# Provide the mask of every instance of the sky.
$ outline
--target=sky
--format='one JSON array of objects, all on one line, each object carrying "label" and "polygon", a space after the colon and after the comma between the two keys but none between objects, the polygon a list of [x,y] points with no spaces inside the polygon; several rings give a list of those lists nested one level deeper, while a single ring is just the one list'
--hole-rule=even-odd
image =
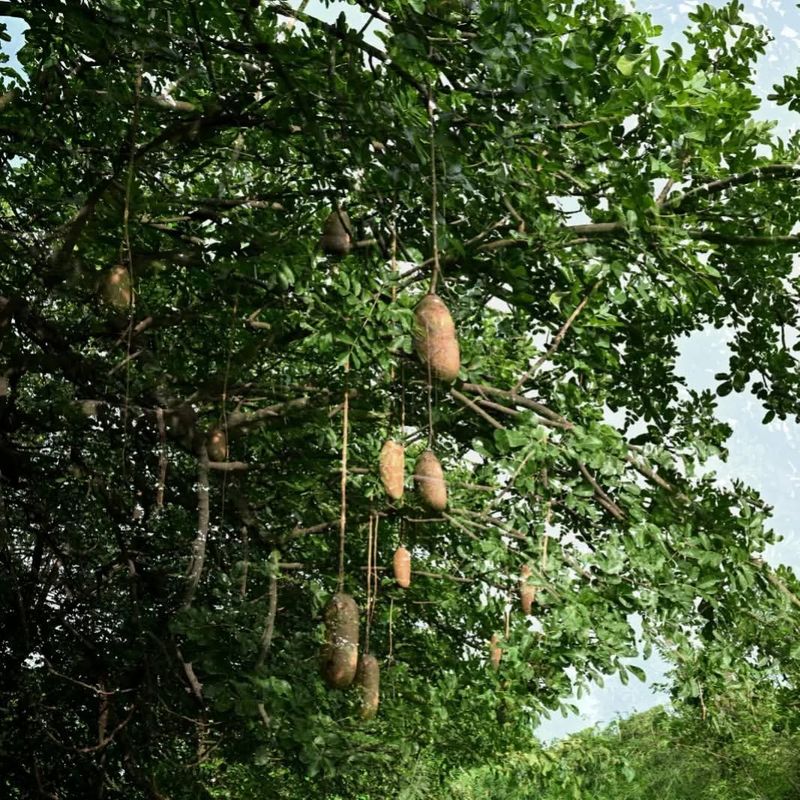
[{"label": "sky", "polygon": [[[732,427],[728,461],[714,465],[719,480],[725,482],[737,477],[752,485],[773,508],[773,528],[783,539],[766,552],[769,562],[789,564],[800,575],[800,533],[798,529],[797,498],[800,487],[800,425],[776,420],[765,426],[761,424],[763,410],[752,395],[746,392],[719,398],[718,416]],[[763,100],[757,118],[776,120],[778,135],[787,136],[800,126],[800,115],[777,106],[766,99],[775,80],[800,68],[800,8],[784,0],[743,0],[748,21],[765,25],[774,37],[758,66],[756,92]],[[564,718],[556,716],[540,725],[536,732],[544,740],[558,738],[591,725],[607,723],[664,702],[667,696],[652,685],[664,682],[665,663],[655,658],[635,661],[646,670],[648,680],[642,683],[633,678],[627,686],[614,677],[607,678],[603,688],[597,687],[580,699],[572,698],[580,713]],[[728,358],[726,333],[708,329],[684,339],[677,370],[695,390],[715,387],[714,374],[725,370]],[[698,4],[697,0],[639,0],[625,3],[629,8],[648,13],[664,29],[658,44],[665,47],[675,41],[683,42],[682,31],[688,22],[688,15]],[[360,28],[368,19],[367,15],[342,2],[325,3],[321,0],[309,0],[307,12],[326,19],[334,19],[344,10],[351,26]],[[11,41],[2,43],[2,51],[12,55],[11,66],[18,67],[13,57],[23,42],[24,25],[17,20],[0,17],[0,22],[6,22]],[[723,5],[719,0],[713,0],[712,5]],[[371,33],[372,42],[380,43]]]}]

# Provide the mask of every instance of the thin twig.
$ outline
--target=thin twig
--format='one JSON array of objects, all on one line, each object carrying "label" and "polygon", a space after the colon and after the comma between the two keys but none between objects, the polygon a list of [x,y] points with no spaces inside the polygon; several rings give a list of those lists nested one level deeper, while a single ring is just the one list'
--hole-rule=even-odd
[{"label": "thin twig", "polygon": [[587,304],[594,291],[598,288],[602,281],[599,278],[592,286],[587,294],[581,301],[563,325],[556,335],[552,343],[546,352],[540,356],[531,368],[521,376],[513,387],[513,391],[517,392],[526,381],[535,374],[545,361],[549,360],[559,347],[564,337],[570,328]]}]

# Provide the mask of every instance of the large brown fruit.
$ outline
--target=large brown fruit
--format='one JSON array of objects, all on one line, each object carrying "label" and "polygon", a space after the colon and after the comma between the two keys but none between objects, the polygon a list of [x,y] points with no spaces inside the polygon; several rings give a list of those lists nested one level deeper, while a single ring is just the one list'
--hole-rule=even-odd
[{"label": "large brown fruit", "polygon": [[324,222],[322,235],[320,239],[320,247],[326,255],[343,256],[349,253],[352,245],[351,226],[348,215],[340,209],[331,212]]},{"label": "large brown fruit", "polygon": [[351,595],[344,593],[336,593],[325,607],[323,618],[326,626],[326,640],[322,654],[322,670],[326,681],[331,688],[345,689],[354,681],[358,664],[359,616],[357,604]]},{"label": "large brown fruit", "polygon": [[131,277],[127,268],[122,265],[116,265],[108,270],[101,279],[101,292],[103,301],[117,311],[127,311],[132,304],[133,293]]},{"label": "large brown fruit", "polygon": [[523,565],[520,574],[520,597],[522,609],[525,615],[530,615],[536,592],[536,587],[529,585],[528,580],[531,574],[531,568],[527,565]]},{"label": "large brown fruit", "polygon": [[389,438],[383,445],[379,456],[380,476],[387,495],[393,500],[398,500],[402,498],[404,491],[405,468],[404,463],[404,449],[403,445]]},{"label": "large brown fruit", "polygon": [[435,294],[427,294],[416,307],[414,329],[414,344],[419,357],[423,364],[429,365],[433,377],[445,382],[451,382],[457,378],[460,368],[460,351],[454,323],[449,311],[439,296]]},{"label": "large brown fruit", "polygon": [[209,433],[206,440],[206,446],[209,460],[215,462],[223,462],[227,460],[228,450],[227,437],[224,431],[218,428],[214,428]]},{"label": "large brown fruit", "polygon": [[363,654],[359,660],[356,678],[356,682],[361,692],[361,719],[371,719],[375,717],[378,711],[380,695],[380,670],[379,663],[376,657],[370,654]]},{"label": "large brown fruit", "polygon": [[490,641],[490,660],[492,668],[495,670],[499,669],[502,656],[502,650],[499,644],[500,638],[497,634],[493,634]]},{"label": "large brown fruit", "polygon": [[443,511],[447,505],[447,489],[443,471],[440,462],[433,452],[429,449],[422,452],[416,462],[414,476],[415,484],[425,505],[435,511]]},{"label": "large brown fruit", "polygon": [[403,546],[399,546],[395,552],[393,558],[393,566],[394,576],[397,583],[401,588],[409,588],[411,580],[411,553]]}]

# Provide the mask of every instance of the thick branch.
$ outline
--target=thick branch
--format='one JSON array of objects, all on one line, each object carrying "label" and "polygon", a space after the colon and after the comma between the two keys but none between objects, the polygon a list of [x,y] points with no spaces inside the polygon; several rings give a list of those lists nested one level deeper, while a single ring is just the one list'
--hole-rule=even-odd
[{"label": "thick branch", "polygon": [[362,38],[355,35],[348,30],[332,24],[327,23],[309,14],[299,12],[285,3],[278,3],[276,10],[281,14],[301,21],[313,29],[321,30],[345,43],[353,44],[369,56],[384,64],[404,81],[414,88],[420,96],[421,100],[427,105],[428,99],[427,88],[405,69],[393,61],[385,51],[367,42]]},{"label": "thick branch", "polygon": [[755,168],[746,172],[726,177],[692,188],[681,194],[675,196],[664,203],[665,208],[674,209],[678,208],[690,199],[721,193],[729,188],[765,180],[795,179],[800,178],[800,166],[793,164],[774,164]]},{"label": "thick branch", "polygon": [[770,565],[763,560],[757,557],[752,557],[750,560],[753,565],[761,569],[769,582],[776,588],[788,599],[790,603],[800,608],[800,600],[780,579],[773,571]]},{"label": "thick branch", "polygon": [[539,368],[545,361],[551,358],[558,348],[567,332],[587,304],[591,296],[601,283],[599,279],[590,289],[587,294],[571,314],[556,335],[551,345],[546,352],[539,357],[532,367],[519,378],[514,387],[514,391],[518,391],[521,387]]},{"label": "thick branch", "polygon": [[503,430],[505,427],[487,412],[459,391],[451,387],[450,394],[457,400],[468,408],[473,411],[486,421],[493,427],[498,430]]},{"label": "thick branch", "polygon": [[[256,411],[244,413],[240,412],[234,413],[229,416],[227,426],[228,431],[244,430],[274,418],[279,418],[289,412],[303,409],[316,404],[323,404],[328,401],[330,394],[327,390],[323,390],[314,396],[306,396],[265,407]],[[351,390],[348,395],[352,400],[357,394],[356,390]]]},{"label": "thick branch", "polygon": [[670,493],[683,502],[688,504],[690,500],[686,495],[679,491],[671,484],[646,465],[640,462],[637,458],[630,454],[628,454],[625,459],[644,477]]},{"label": "thick branch", "polygon": [[606,509],[616,518],[620,520],[624,518],[624,513],[602,488],[583,463],[579,462],[578,465],[581,473],[594,490],[597,498]]},{"label": "thick branch", "polygon": [[516,405],[535,411],[540,415],[561,428],[568,430],[574,427],[571,423],[542,404],[513,391],[501,389],[484,384],[464,383],[462,388],[475,394],[482,395],[488,394],[497,396],[511,401]]},{"label": "thick branch", "polygon": [[800,245],[800,235],[742,235],[702,230],[692,230],[684,232],[692,239],[713,243],[763,247],[777,246],[787,244]]}]

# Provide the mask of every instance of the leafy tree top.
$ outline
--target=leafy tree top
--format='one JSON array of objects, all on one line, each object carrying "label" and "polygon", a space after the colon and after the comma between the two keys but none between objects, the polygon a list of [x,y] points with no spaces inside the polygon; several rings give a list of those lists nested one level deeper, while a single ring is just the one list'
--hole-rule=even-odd
[{"label": "leafy tree top", "polygon": [[[657,51],[651,19],[609,2],[359,2],[379,31],[380,47],[341,17],[331,23],[281,2],[43,2],[0,2],[0,11],[28,22],[21,79],[4,67],[0,94],[3,183],[0,193],[0,469],[2,496],[4,675],[3,775],[17,792],[139,791],[145,797],[180,796],[212,754],[259,761],[276,787],[284,775],[314,774],[320,786],[356,792],[376,769],[398,781],[430,746],[448,768],[475,762],[525,735],[522,720],[557,707],[574,689],[611,672],[638,674],[625,660],[639,652],[632,621],[641,618],[644,649],[657,647],[691,669],[695,696],[734,673],[785,671],[793,656],[775,638],[753,651],[754,625],[794,631],[795,577],[766,568],[759,555],[772,538],[762,500],[745,485],[720,488],[703,464],[724,451],[728,428],[714,418],[714,396],[692,391],[674,370],[679,338],[707,325],[733,329],[732,357],[717,392],[753,390],[771,417],[797,413],[799,387],[793,338],[797,324],[797,140],[779,141],[768,123],[753,121],[752,69],[769,33],[742,20],[740,4],[693,11],[688,50]],[[342,436],[345,405],[349,424],[344,586],[366,610],[367,527],[377,521],[377,566],[387,568],[399,543],[412,550],[412,585],[404,592],[381,570],[369,640],[382,665],[381,710],[375,722],[358,721],[356,693],[329,693],[317,672],[322,606],[338,584]],[[412,348],[413,311],[439,262],[438,292],[453,313],[461,348],[461,371],[455,384],[430,383]],[[378,450],[389,435],[404,440],[409,466],[431,438],[448,480],[448,508],[431,515],[408,486],[403,503],[389,503],[377,478]],[[347,210],[353,248],[339,259],[320,253],[319,234],[333,207]],[[522,616],[517,597],[523,565],[536,592],[533,617]],[[500,636],[501,667],[487,668],[491,635]],[[795,102],[788,77],[778,99]]]}]

